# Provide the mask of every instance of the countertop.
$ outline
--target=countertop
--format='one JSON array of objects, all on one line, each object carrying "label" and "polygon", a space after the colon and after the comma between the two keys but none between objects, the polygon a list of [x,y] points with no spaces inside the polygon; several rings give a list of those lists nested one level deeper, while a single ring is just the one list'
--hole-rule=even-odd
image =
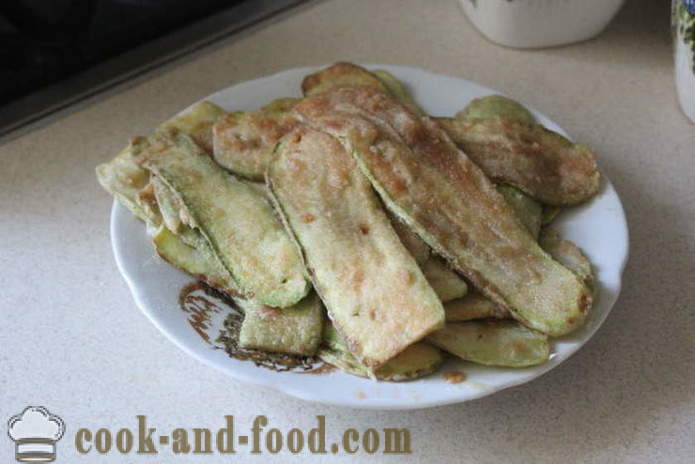
[{"label": "countertop", "polygon": [[[0,312],[4,326],[0,330],[0,423],[30,405],[42,405],[64,418],[68,428],[58,447],[58,462],[162,462],[157,457],[118,453],[77,455],[73,442],[77,428],[136,428],[136,415],[144,414],[155,427],[223,427],[223,415],[234,415],[238,427],[249,425],[257,414],[267,415],[271,428],[314,428],[317,415],[324,415],[331,436],[347,428],[408,427],[412,433],[412,456],[340,455],[341,462],[538,462],[682,463],[695,461],[695,128],[678,109],[674,88],[668,1],[630,1],[600,38],[572,46],[523,52],[495,46],[482,38],[464,18],[455,0],[421,2],[414,0],[336,0],[315,3],[278,22],[217,46],[138,84],[0,146]],[[108,225],[112,198],[97,185],[93,167],[110,158],[133,134],[144,134],[188,104],[228,85],[292,67],[339,61],[409,65],[471,79],[517,97],[550,116],[575,137],[598,150],[600,167],[611,179],[624,202],[631,233],[631,258],[624,276],[623,294],[603,327],[589,343],[563,365],[530,383],[469,403],[416,411],[386,412],[352,410],[309,403],[237,382],[189,357],[165,338],[138,310],[112,256]],[[309,455],[250,456],[242,452],[233,457],[176,456],[167,462],[259,461],[303,462]],[[10,441],[0,436],[0,458],[10,463],[14,449]]]}]

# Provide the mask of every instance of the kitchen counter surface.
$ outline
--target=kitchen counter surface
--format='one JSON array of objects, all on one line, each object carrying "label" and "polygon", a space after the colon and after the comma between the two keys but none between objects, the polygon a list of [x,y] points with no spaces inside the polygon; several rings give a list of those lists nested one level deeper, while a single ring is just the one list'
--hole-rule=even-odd
[{"label": "kitchen counter surface", "polygon": [[[313,428],[316,415],[325,415],[330,438],[347,428],[408,427],[413,435],[412,456],[342,455],[341,462],[539,462],[683,463],[695,460],[695,181],[695,128],[678,109],[674,89],[668,1],[631,1],[600,38],[568,47],[523,52],[499,47],[484,40],[464,18],[455,0],[421,2],[414,0],[335,0],[316,3],[278,22],[218,46],[123,91],[0,146],[0,289],[0,313],[4,324],[0,332],[0,422],[29,405],[42,405],[63,417],[69,429],[58,447],[58,462],[155,462],[146,456],[111,454],[78,456],[73,443],[77,428],[136,428],[136,414],[144,414],[158,428],[222,427],[224,414],[234,414],[238,428],[248,426],[255,415],[266,414],[272,428]],[[601,168],[611,179],[623,200],[631,231],[631,255],[620,300],[596,337],[563,365],[531,383],[469,403],[418,411],[396,412],[357,411],[308,403],[237,382],[193,359],[170,343],[138,310],[112,257],[108,224],[112,198],[97,185],[93,167],[113,156],[131,135],[146,133],[186,105],[228,85],[292,67],[328,63],[339,60],[409,65],[471,79],[517,97],[553,118],[577,139],[597,149]],[[266,455],[257,461],[303,462],[308,455]],[[10,441],[0,437],[0,458],[9,463],[14,449]],[[213,462],[212,458],[192,455],[170,458],[168,462]],[[229,460],[243,461],[248,456],[242,452]]]}]

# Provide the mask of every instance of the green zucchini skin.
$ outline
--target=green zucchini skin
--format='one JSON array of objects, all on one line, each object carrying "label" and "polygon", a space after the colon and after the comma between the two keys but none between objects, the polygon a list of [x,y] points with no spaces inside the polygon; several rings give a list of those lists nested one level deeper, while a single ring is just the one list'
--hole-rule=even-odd
[{"label": "green zucchini skin", "polygon": [[166,226],[161,225],[152,236],[153,244],[158,255],[173,266],[204,282],[208,285],[230,296],[241,296],[242,292],[227,271],[204,245],[196,248],[185,243],[180,236],[171,232]]},{"label": "green zucchini skin", "polygon": [[440,348],[465,360],[486,365],[521,368],[542,364],[548,360],[550,352],[550,346],[546,335],[532,330],[515,321],[507,320],[486,320],[455,323],[448,323],[445,328],[435,332],[427,337],[427,341]]},{"label": "green zucchini skin", "polygon": [[397,382],[414,380],[431,374],[440,367],[444,359],[441,352],[436,348],[428,344],[421,342],[414,343],[383,365],[372,374],[349,350],[346,342],[335,329],[332,324],[327,323],[324,330],[324,340],[317,353],[317,357],[326,362],[333,365],[350,374],[362,377],[374,377],[379,380]]},{"label": "green zucchini skin", "polygon": [[477,119],[484,120],[493,119],[500,117],[520,121],[528,124],[532,124],[536,122],[535,118],[524,106],[512,99],[498,95],[491,95],[472,100],[466,107],[454,115],[458,119]]},{"label": "green zucchini skin", "polygon": [[309,287],[300,258],[267,199],[255,189],[224,171],[186,134],[175,130],[165,130],[151,138],[151,143],[138,154],[140,164],[155,175],[176,194],[184,208],[190,225],[197,229],[209,244],[210,248],[247,296],[269,306],[286,307],[294,305],[308,294]]},{"label": "green zucchini skin", "polygon": [[347,341],[352,353],[369,369],[376,369],[410,345],[442,325],[444,318],[443,307],[413,258],[401,243],[369,182],[357,168],[354,161],[337,140],[327,134],[304,127],[298,127],[280,142],[266,176],[269,188],[287,228],[295,239],[301,251],[309,273],[335,327]]},{"label": "green zucchini skin", "polygon": [[588,288],[572,273],[551,259],[538,245],[484,173],[459,150],[432,119],[419,117],[377,89],[366,87],[344,87],[304,99],[293,110],[302,121],[339,138],[377,191],[388,208],[410,226],[438,254],[444,257],[479,290],[526,325],[553,336],[561,336],[581,326],[591,306],[592,296]]},{"label": "green zucchini skin", "polygon": [[244,310],[245,315],[241,327],[239,335],[239,343],[242,348],[253,349],[277,353],[305,356],[313,356],[316,352],[322,338],[325,311],[321,301],[315,293],[311,294],[295,305],[283,309],[269,307],[253,301],[235,298],[235,303]]},{"label": "green zucchini skin", "polygon": [[591,263],[578,246],[574,243],[568,240],[563,240],[556,231],[546,228],[541,233],[539,243],[543,249],[551,255],[558,262],[573,272],[589,286],[593,288],[594,282],[594,275]]},{"label": "green zucchini skin", "polygon": [[541,227],[542,215],[543,209],[542,205],[530,197],[514,187],[502,184],[497,186],[497,190],[501,193],[505,200],[513,210],[524,226],[535,239],[538,239]]}]

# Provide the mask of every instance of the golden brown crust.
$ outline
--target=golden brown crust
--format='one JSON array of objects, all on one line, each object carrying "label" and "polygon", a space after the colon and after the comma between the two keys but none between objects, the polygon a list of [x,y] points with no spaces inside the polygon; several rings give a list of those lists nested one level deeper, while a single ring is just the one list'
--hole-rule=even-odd
[{"label": "golden brown crust", "polygon": [[297,123],[295,119],[287,113],[281,112],[243,112],[229,114],[219,119],[215,124],[212,129],[215,160],[223,167],[250,180],[263,181],[265,171],[272,157],[272,152],[279,139],[292,129]]},{"label": "golden brown crust", "polygon": [[307,76],[303,80],[301,86],[302,91],[305,96],[317,94],[332,89],[343,86],[360,85],[369,86],[384,89],[384,85],[379,79],[364,68],[354,64],[346,62],[339,62],[329,67]]},{"label": "golden brown crust", "polygon": [[320,129],[337,136],[353,154],[389,208],[411,225],[431,247],[450,261],[456,270],[466,276],[482,293],[532,327],[550,334],[559,335],[569,332],[580,324],[591,303],[589,291],[576,276],[555,262],[540,248],[484,173],[459,150],[437,124],[429,118],[421,118],[377,89],[366,87],[345,87],[307,98],[293,109],[299,118]]},{"label": "golden brown crust", "polygon": [[335,326],[354,354],[366,365],[376,368],[442,324],[444,316],[441,303],[415,262],[398,238],[369,183],[357,167],[354,160],[333,136],[305,127],[298,127],[282,140],[268,171],[268,184],[286,224],[302,250],[306,266]]},{"label": "golden brown crust", "polygon": [[485,120],[442,118],[435,118],[457,145],[474,162],[493,180],[513,185],[539,201],[551,205],[571,205],[587,201],[598,192],[600,177],[593,152],[586,146],[574,144],[560,135],[549,130],[538,124],[531,124],[509,119],[500,118]]},{"label": "golden brown crust", "polygon": [[505,319],[511,317],[507,311],[501,309],[486,297],[477,292],[473,292],[463,297],[449,302],[445,303],[446,322],[457,322],[487,318]]}]

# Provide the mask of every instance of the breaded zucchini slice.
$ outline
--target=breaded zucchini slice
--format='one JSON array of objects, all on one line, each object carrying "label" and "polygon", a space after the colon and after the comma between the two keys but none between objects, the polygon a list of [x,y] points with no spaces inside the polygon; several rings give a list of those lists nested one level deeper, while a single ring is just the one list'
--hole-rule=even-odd
[{"label": "breaded zucchini slice", "polygon": [[[294,98],[281,98],[273,101],[256,112],[233,112],[218,120],[213,129],[214,158],[219,164],[236,174],[252,181],[262,181],[277,141],[296,125],[296,121],[287,113],[301,100]],[[381,71],[384,81],[363,68],[349,63],[339,63],[308,77],[305,80],[307,94],[316,93],[330,88],[349,85],[374,85],[393,91],[396,98],[408,98],[407,92],[395,78],[385,71]]]},{"label": "breaded zucchini slice", "polygon": [[521,368],[541,364],[548,360],[550,351],[548,336],[530,329],[515,321],[507,320],[485,320],[454,323],[449,323],[442,329],[435,332],[427,337],[427,341],[440,348],[465,360],[486,365]]},{"label": "breaded zucchini slice", "polygon": [[[136,164],[132,145],[142,143],[144,139],[136,136],[112,161],[97,166],[96,172],[98,180],[104,189],[110,193],[123,205],[145,222],[149,222],[152,218],[149,212],[143,210],[143,205],[139,203],[137,197],[139,192],[148,185],[150,176],[147,170]],[[205,145],[205,141],[211,139],[212,129],[212,124],[220,115],[224,114],[224,110],[211,102],[204,101],[194,105],[187,111],[161,125],[167,127],[176,127],[192,136],[195,140]]]},{"label": "breaded zucchini slice", "polygon": [[558,206],[578,204],[589,200],[598,192],[600,176],[593,151],[584,145],[574,144],[561,135],[549,130],[538,124],[527,124],[514,119],[498,118],[486,120],[443,118],[435,118],[438,123],[447,133],[460,149],[494,181],[512,185],[545,204]]},{"label": "breaded zucchini slice", "polygon": [[324,315],[324,309],[321,301],[315,293],[311,294],[295,305],[285,308],[273,308],[251,300],[235,298],[235,303],[245,312],[239,335],[239,343],[242,348],[259,350],[271,352],[305,356],[314,356],[322,338]]},{"label": "breaded zucchini slice", "polygon": [[[456,118],[461,119],[467,118],[484,120],[493,119],[500,117],[519,121],[531,124],[536,123],[535,119],[527,109],[514,100],[498,95],[490,95],[472,101],[461,111],[456,114]],[[543,206],[518,189],[509,185],[502,184],[497,187],[502,194],[532,235],[537,239],[540,229]]]},{"label": "breaded zucchini slice", "polygon": [[405,87],[393,74],[385,70],[378,69],[370,72],[380,80],[392,96],[403,103],[409,105],[411,109],[420,114],[424,114]]},{"label": "breaded zucchini slice", "polygon": [[315,289],[321,297],[336,328],[347,341],[352,353],[371,370],[377,368],[412,344],[442,325],[444,318],[443,307],[413,258],[401,243],[369,182],[357,168],[354,161],[337,140],[325,133],[299,126],[280,142],[267,174],[267,181],[279,211],[301,250]]},{"label": "breaded zucchini slice", "polygon": [[[409,346],[374,372],[373,376],[380,380],[396,382],[414,380],[428,375],[437,370],[443,362],[443,356],[437,348],[425,343],[419,342]],[[342,370],[351,374],[363,377],[371,377],[369,369],[361,363],[356,357],[351,354],[345,341],[330,323],[326,323],[324,331],[324,341],[317,354],[320,359],[337,367]]]},{"label": "breaded zucchini slice", "polygon": [[432,254],[420,267],[428,282],[443,303],[462,297],[468,293],[468,286],[464,280],[453,271],[447,262],[442,258]]},{"label": "breaded zucchini slice", "polygon": [[573,272],[590,286],[593,286],[594,276],[591,263],[578,246],[571,241],[561,239],[557,232],[551,229],[545,229],[541,232],[539,243],[543,249],[551,255],[554,259]]},{"label": "breaded zucchini slice", "polygon": [[152,238],[155,249],[160,257],[175,267],[189,274],[214,288],[231,296],[238,296],[242,294],[236,283],[210,250],[206,249],[205,246],[194,247],[187,244],[177,235],[172,232],[163,225],[157,229]]},{"label": "breaded zucchini slice", "polygon": [[492,318],[501,319],[506,319],[511,317],[508,312],[499,308],[489,299],[477,292],[472,292],[461,298],[445,303],[444,307],[447,322],[460,322],[478,319]]},{"label": "breaded zucchini slice", "polygon": [[133,152],[133,144],[139,143],[140,138],[134,138],[114,159],[106,163],[100,164],[96,169],[97,178],[102,187],[112,195],[124,206],[144,222],[148,222],[148,214],[138,200],[138,193],[149,184],[149,175],[148,171],[142,168],[135,163],[135,156]]},{"label": "breaded zucchini slice", "polygon": [[232,276],[245,295],[267,305],[277,307],[288,307],[300,301],[310,290],[299,255],[275,214],[268,199],[253,188],[223,170],[186,134],[175,130],[167,130],[153,136],[148,146],[143,148],[138,156],[138,162],[155,175],[173,191],[184,206],[189,223],[203,236],[214,254]]},{"label": "breaded zucchini slice", "polygon": [[291,97],[282,97],[274,100],[262,107],[261,107],[260,111],[268,113],[271,112],[289,112],[300,99]]},{"label": "breaded zucchini slice", "polygon": [[442,302],[444,302],[464,296],[468,292],[468,287],[465,281],[441,258],[432,254],[428,245],[414,232],[405,224],[391,214],[388,214],[392,225],[404,246],[414,258],[420,267],[428,282],[432,287]]},{"label": "breaded zucchini slice", "polygon": [[151,179],[148,184],[138,192],[135,199],[137,203],[142,210],[145,216],[145,221],[149,232],[153,231],[160,226],[163,220],[162,214],[156,199],[154,186]]},{"label": "breaded zucchini slice", "polygon": [[491,95],[472,100],[466,107],[454,115],[458,119],[473,119],[486,120],[501,117],[515,120],[529,124],[536,123],[535,117],[524,106],[512,99],[499,95]]},{"label": "breaded zucchini slice", "polygon": [[525,324],[550,335],[558,336],[571,332],[582,324],[591,306],[591,292],[577,276],[553,260],[541,249],[485,174],[455,146],[438,125],[429,118],[421,118],[376,89],[368,87],[345,87],[304,99],[292,110],[304,121],[339,138],[379,193],[386,206],[409,225],[438,254],[444,257],[480,291]]},{"label": "breaded zucchini slice", "polygon": [[339,62],[307,76],[302,80],[301,89],[304,96],[314,95],[322,92],[340,87],[353,86],[369,86],[378,88],[385,91],[389,91],[386,85],[377,77],[364,68],[355,64],[346,62]]},{"label": "breaded zucchini slice", "polygon": [[182,114],[171,119],[160,125],[159,129],[175,128],[191,136],[199,146],[203,148],[208,153],[212,153],[213,148],[212,133],[212,127],[217,120],[227,112],[224,109],[214,103],[207,101],[203,101],[194,105]]},{"label": "breaded zucchini slice", "polygon": [[514,187],[502,184],[497,186],[497,189],[502,195],[524,226],[534,238],[538,239],[540,230],[543,210],[542,205],[530,197]]},{"label": "breaded zucchini slice", "polygon": [[381,89],[403,103],[408,105],[414,112],[423,113],[401,82],[387,70],[377,70],[371,71],[361,66],[346,62],[339,62],[305,77],[302,83],[303,95],[308,96],[341,87],[354,86],[369,86]]},{"label": "breaded zucchini slice", "polygon": [[263,181],[265,172],[272,156],[277,141],[296,125],[296,121],[289,113],[278,111],[259,111],[257,112],[237,112],[231,113],[219,119],[213,128],[213,150],[215,161],[224,168],[240,176],[253,181]]},{"label": "breaded zucchini slice", "polygon": [[161,213],[163,225],[154,233],[152,238],[155,249],[162,258],[174,266],[215,288],[227,294],[241,296],[242,292],[238,285],[213,251],[205,238],[192,225],[194,221],[186,216],[186,209],[174,192],[156,176],[151,176],[151,185],[155,193],[155,203]]}]

